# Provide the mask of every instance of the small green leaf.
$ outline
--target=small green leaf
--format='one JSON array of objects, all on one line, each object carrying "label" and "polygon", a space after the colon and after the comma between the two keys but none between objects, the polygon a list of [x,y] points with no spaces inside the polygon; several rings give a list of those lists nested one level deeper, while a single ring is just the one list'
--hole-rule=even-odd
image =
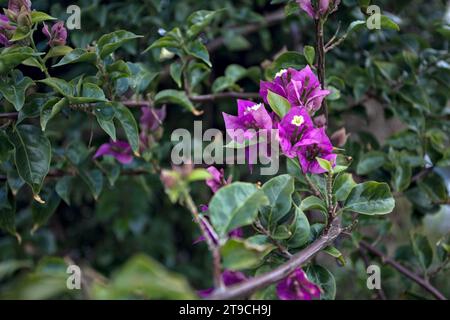
[{"label": "small green leaf", "polygon": [[50,87],[55,91],[65,97],[71,98],[73,96],[74,92],[74,87],[69,83],[62,79],[51,77],[52,78],[48,78],[38,81],[45,84]]},{"label": "small green leaf", "polygon": [[186,179],[188,182],[203,181],[211,178],[211,174],[205,169],[194,169],[188,176]]},{"label": "small green leaf", "polygon": [[325,159],[319,158],[321,157],[316,157],[316,161],[317,160],[319,164],[322,169],[326,170],[326,172],[332,172],[332,166],[331,162]]},{"label": "small green leaf", "polygon": [[291,198],[294,191],[294,179],[289,175],[285,174],[273,178],[268,181],[263,185],[262,190],[265,194],[269,200],[270,205],[262,210],[262,214],[267,222],[268,225],[271,226],[275,224],[287,214],[291,208],[292,204],[292,200]]},{"label": "small green leaf", "polygon": [[344,209],[346,210],[368,215],[380,215],[389,213],[395,208],[395,201],[390,191],[389,186],[385,183],[380,183],[371,181],[356,185],[350,193],[345,202]]},{"label": "small green leaf", "polygon": [[387,159],[386,154],[382,152],[378,151],[370,151],[363,155],[360,159],[358,163],[357,168],[356,170],[358,175],[365,175],[383,166],[385,163]]},{"label": "small green leaf", "polygon": [[223,260],[223,267],[227,269],[234,270],[240,270],[252,268],[256,267],[261,264],[264,257],[272,251],[275,247],[270,244],[260,245],[262,244],[254,244],[248,241],[243,240],[239,239],[230,239],[220,248],[220,252]]},{"label": "small green leaf", "polygon": [[308,279],[317,285],[322,289],[322,293],[320,299],[323,300],[334,300],[336,293],[336,285],[334,277],[332,273],[325,268],[321,266],[317,265],[311,265],[306,268],[305,272],[307,273]]},{"label": "small green leaf", "polygon": [[186,46],[186,50],[188,54],[192,56],[201,60],[210,67],[212,67],[212,65],[210,61],[209,53],[206,47],[200,40],[195,40],[197,41],[191,42]]},{"label": "small green leaf", "polygon": [[193,13],[189,16],[187,20],[188,24],[188,29],[187,33],[188,37],[193,38],[195,37],[201,32],[208,26],[209,26],[218,13],[219,13],[223,10],[211,11],[205,10],[201,10]]},{"label": "small green leaf", "polygon": [[[90,52],[84,49],[77,48],[73,50],[65,54],[65,55],[57,64],[53,65],[53,67],[57,67],[75,63],[85,62],[90,63],[94,63],[96,60],[96,55],[94,52]],[[56,47],[51,50],[58,48],[60,48],[61,47]],[[46,55],[50,55],[51,51]],[[59,49],[57,50],[62,50],[63,49]],[[59,51],[57,52],[60,53]]]},{"label": "small green leaf", "polygon": [[345,201],[353,188],[357,185],[353,178],[352,174],[348,173],[344,173],[337,176],[337,177],[334,182],[333,187],[333,193],[335,196],[337,201]]},{"label": "small green leaf", "polygon": [[315,57],[315,48],[311,46],[305,46],[303,52],[306,59],[309,65],[314,65]]},{"label": "small green leaf", "polygon": [[41,189],[45,177],[49,172],[51,156],[51,146],[49,141],[39,128],[31,125],[17,125],[9,134],[9,140],[15,146],[14,158],[17,169],[20,176],[32,189],[37,200],[39,201],[38,195]]},{"label": "small green leaf", "polygon": [[336,248],[332,246],[331,246],[324,248],[324,252],[335,258],[340,262],[342,266],[346,266],[346,262],[345,258],[341,252]]},{"label": "small green leaf", "polygon": [[135,119],[131,111],[120,103],[114,103],[115,111],[115,118],[119,121],[121,125],[124,130],[131,147],[136,156],[139,154],[139,133],[137,124]]},{"label": "small green leaf", "polygon": [[398,31],[400,31],[400,26],[399,28],[398,24],[393,21],[388,17],[384,15],[381,15],[381,25],[382,29],[388,29]]},{"label": "small green leaf", "polygon": [[430,243],[426,236],[418,234],[411,236],[411,240],[413,251],[416,257],[417,257],[422,268],[425,271],[430,267],[433,261],[433,251],[431,247]]},{"label": "small green leaf", "polygon": [[289,111],[291,107],[291,106],[288,100],[281,96],[277,94],[272,92],[269,89],[267,98],[270,106],[275,113],[281,118],[283,118]]},{"label": "small green leaf", "polygon": [[69,176],[65,176],[58,179],[58,180],[55,187],[55,190],[59,197],[64,200],[65,203],[70,206],[70,195],[72,187],[72,185],[74,177]]},{"label": "small green leaf", "polygon": [[12,78],[5,80],[0,78],[0,92],[6,100],[13,104],[16,110],[20,111],[24,105],[25,101],[25,94],[27,89],[35,83],[31,78],[27,77],[23,77],[20,72],[15,72]]},{"label": "small green leaf", "polygon": [[318,210],[323,212],[327,212],[327,208],[325,202],[319,198],[315,196],[310,196],[306,198],[301,202],[300,209],[304,212],[310,210]]},{"label": "small green leaf", "polygon": [[98,50],[100,58],[103,59],[105,58],[119,48],[125,43],[134,39],[143,37],[130,32],[123,30],[119,30],[114,32],[104,35],[98,40],[97,45]]},{"label": "small green leaf", "polygon": [[179,61],[172,63],[170,66],[170,74],[172,78],[175,82],[179,88],[182,88],[182,74],[184,65],[183,64],[181,61]]},{"label": "small green leaf", "polygon": [[32,48],[27,47],[23,47],[10,47],[3,50],[0,56],[0,74],[6,73],[20,64],[27,59],[37,55]]},{"label": "small green leaf", "polygon": [[309,222],[305,214],[300,208],[296,207],[294,220],[290,227],[292,234],[287,243],[290,248],[297,248],[303,246],[309,242],[311,230]]},{"label": "small green leaf", "polygon": [[85,182],[92,194],[95,200],[98,200],[98,198],[103,188],[103,176],[100,170],[95,169],[91,170],[88,170],[83,168],[79,168],[78,172],[81,179]]},{"label": "small green leaf", "polygon": [[45,21],[51,20],[55,20],[57,19],[43,12],[33,10],[31,13],[31,19],[33,24],[39,23]]},{"label": "small green leaf", "polygon": [[67,98],[64,98],[60,99],[56,98],[50,100],[45,104],[41,110],[40,121],[42,131],[45,131],[47,126],[48,122],[58,114],[62,109],[64,107],[68,104]]},{"label": "small green leaf", "polygon": [[226,238],[227,233],[239,227],[252,224],[257,215],[258,209],[265,205],[270,204],[268,199],[262,190],[258,189],[255,185],[250,183],[237,182],[221,188],[218,192],[216,192],[210,203],[209,208],[211,222],[217,232],[221,238]]},{"label": "small green leaf", "polygon": [[[11,234],[11,235],[18,236],[16,230],[15,222],[16,204],[15,200],[13,196],[8,187],[8,183],[3,183],[0,189],[0,229],[1,229]],[[20,239],[20,237],[17,238]]]},{"label": "small green leaf", "polygon": [[169,89],[158,92],[155,97],[155,103],[159,104],[166,103],[172,103],[177,104],[182,106],[186,109],[191,112],[195,115],[201,115],[202,113],[201,111],[197,110],[188,97],[184,91],[180,91]]}]

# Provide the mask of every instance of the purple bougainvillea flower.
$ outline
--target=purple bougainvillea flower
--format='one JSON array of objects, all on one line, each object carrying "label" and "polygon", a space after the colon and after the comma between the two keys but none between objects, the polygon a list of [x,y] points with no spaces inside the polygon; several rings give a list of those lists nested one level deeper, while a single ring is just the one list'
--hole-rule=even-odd
[{"label": "purple bougainvillea flower", "polygon": [[[329,8],[331,3],[333,4],[333,0],[319,0],[317,1],[318,5],[318,8],[315,8],[312,2],[312,0],[297,0],[297,2],[302,10],[306,12],[311,18],[316,19],[323,15],[327,12]],[[334,6],[336,6],[339,4],[340,0],[336,0],[335,2],[334,0]]]},{"label": "purple bougainvillea flower", "polygon": [[43,34],[47,37],[49,46],[53,47],[56,46],[62,46],[66,44],[67,36],[67,30],[64,26],[64,22],[60,21],[56,22],[49,30],[48,24],[47,26],[44,22],[44,26],[42,30]]},{"label": "purple bougainvillea flower", "polygon": [[132,162],[133,158],[131,147],[127,142],[123,141],[117,141],[115,142],[111,141],[110,143],[106,143],[100,146],[94,156],[94,159],[98,158],[102,156],[112,156],[118,161],[123,164],[128,164]]},{"label": "purple bougainvillea flower", "polygon": [[281,149],[284,155],[290,158],[294,158],[297,157],[301,147],[301,142],[303,137],[309,130],[313,128],[313,123],[307,112],[304,108],[300,107],[292,107],[289,112],[285,115],[278,125],[279,133],[279,137]]},{"label": "purple bougainvillea flower", "polygon": [[287,86],[287,98],[292,106],[304,106],[309,113],[312,114],[319,110],[325,97],[330,94],[330,90],[323,90],[318,79],[309,66],[307,66],[299,71],[294,73],[290,82]]},{"label": "purple bougainvillea flower", "polygon": [[260,94],[266,103],[268,103],[267,96],[269,90],[289,100],[292,106],[304,106],[311,115],[315,113],[320,107],[324,98],[330,93],[330,91],[321,89],[321,85],[318,79],[309,66],[307,66],[299,71],[292,68],[284,69],[277,73],[273,81],[269,82],[261,81],[260,86]]},{"label": "purple bougainvillea flower", "polygon": [[159,109],[155,109],[148,107],[142,107],[141,110],[142,113],[140,119],[140,126],[142,130],[149,131],[153,131],[160,127],[163,121],[165,120],[166,116],[166,106],[164,105],[163,107]]},{"label": "purple bougainvillea flower", "polygon": [[6,47],[11,45],[11,43],[9,40],[12,36],[13,32],[16,28],[17,27],[11,25],[8,17],[2,14],[0,14],[0,45],[4,46]]},{"label": "purple bougainvillea flower", "polygon": [[280,300],[312,300],[312,298],[320,298],[320,289],[317,285],[312,282],[308,280],[306,273],[300,268],[298,268],[290,275],[279,283],[276,288],[277,294]]},{"label": "purple bougainvillea flower", "polygon": [[[232,285],[240,283],[248,279],[247,278],[244,273],[227,270],[223,270],[225,271],[222,274],[222,280],[225,286],[232,286]],[[198,291],[199,296],[203,298],[207,298],[213,291],[215,289],[211,288],[210,289],[206,289],[204,290]]]},{"label": "purple bougainvillea flower", "polygon": [[222,187],[226,185],[231,183],[232,179],[231,175],[228,179],[225,179],[224,174],[224,170],[222,169],[218,169],[212,166],[211,166],[207,168],[207,170],[211,175],[212,177],[206,180],[206,183],[214,193],[216,192]]},{"label": "purple bougainvillea flower", "polygon": [[8,10],[17,15],[18,14],[19,14],[22,9],[23,8],[24,8],[28,11],[31,11],[31,5],[32,5],[30,0],[9,0],[8,5]]},{"label": "purple bougainvillea flower", "polygon": [[[223,113],[224,120],[226,128],[228,134],[240,143],[247,139],[252,139],[258,129],[265,129],[269,130],[272,129],[272,118],[262,103],[256,104],[254,102],[245,100],[238,100],[238,115],[235,116]],[[242,131],[242,135],[238,135],[236,130]]]},{"label": "purple bougainvillea flower", "polygon": [[336,159],[337,155],[332,153],[333,151],[333,147],[328,136],[327,135],[323,127],[309,130],[302,138],[302,141],[298,144],[301,146],[300,151],[298,155],[301,167],[304,173],[318,174],[326,172],[319,164],[316,158],[318,157],[330,161],[334,166]]}]

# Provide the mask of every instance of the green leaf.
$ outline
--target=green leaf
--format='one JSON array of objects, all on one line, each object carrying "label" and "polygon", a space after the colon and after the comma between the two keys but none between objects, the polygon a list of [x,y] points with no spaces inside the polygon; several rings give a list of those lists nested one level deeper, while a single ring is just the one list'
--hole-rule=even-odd
[{"label": "green leaf", "polygon": [[205,169],[194,169],[187,177],[186,179],[188,182],[203,181],[211,178],[211,174]]},{"label": "green leaf", "polygon": [[8,187],[8,183],[3,183],[0,189],[0,229],[1,229],[19,238],[16,231],[15,222],[16,203],[14,198]]},{"label": "green leaf", "polygon": [[16,110],[20,111],[24,105],[25,101],[25,94],[27,89],[34,84],[33,80],[28,77],[23,77],[20,72],[13,72],[12,78],[6,79],[8,80],[0,79],[0,92],[6,100],[13,104]]},{"label": "green leaf", "polygon": [[390,213],[395,208],[395,201],[390,191],[389,186],[385,183],[380,183],[371,181],[356,185],[350,193],[345,202],[344,209],[350,211],[368,215],[378,215]]},{"label": "green leaf", "polygon": [[386,154],[382,152],[378,151],[370,151],[362,156],[359,161],[357,167],[356,171],[358,175],[365,175],[383,166],[385,163],[387,159]]},{"label": "green leaf", "polygon": [[275,247],[270,244],[255,244],[248,241],[243,240],[239,239],[229,239],[220,249],[221,256],[223,260],[223,267],[227,269],[234,270],[241,270],[245,269],[254,268],[261,264],[264,257],[272,251]]},{"label": "green leaf", "polygon": [[100,87],[95,84],[91,83],[86,83],[86,82],[82,84],[82,87],[81,92],[79,97],[69,97],[69,99],[70,103],[77,104],[84,104],[100,102],[105,102],[109,100],[107,100],[103,91]]},{"label": "green leaf", "polygon": [[434,172],[430,173],[424,178],[418,181],[419,188],[423,193],[427,195],[430,200],[435,203],[439,203],[444,201],[448,199],[448,193],[446,185],[444,179],[439,175]]},{"label": "green leaf", "polygon": [[49,141],[39,128],[31,125],[18,125],[10,132],[9,136],[10,142],[15,146],[14,158],[17,169],[20,176],[32,189],[36,200],[39,201],[40,199],[38,195],[41,189],[45,177],[49,172],[51,156],[51,146]]},{"label": "green leaf", "polygon": [[398,31],[400,31],[400,27],[393,21],[388,17],[382,14],[380,20],[382,29],[388,29]]},{"label": "green leaf", "polygon": [[14,32],[14,33],[10,41],[14,42],[22,40],[30,37],[31,33],[31,29],[27,26],[18,26]]},{"label": "green leaf", "polygon": [[250,183],[236,182],[222,188],[215,194],[210,203],[209,208],[211,222],[217,232],[221,238],[226,238],[228,232],[242,226],[252,224],[257,215],[258,209],[265,205],[269,205],[269,201],[262,190],[258,189],[255,185]]},{"label": "green leaf", "polygon": [[331,162],[325,159],[324,159],[317,157],[316,156],[316,160],[317,160],[319,164],[322,169],[326,170],[326,172],[332,172],[333,169],[332,166]]},{"label": "green leaf", "polygon": [[311,230],[309,222],[305,214],[300,208],[296,207],[294,220],[291,225],[290,228],[292,235],[289,239],[287,243],[290,248],[298,248],[303,246],[309,242]]},{"label": "green leaf", "polygon": [[50,87],[56,92],[60,94],[65,97],[71,98],[74,94],[75,89],[74,88],[71,84],[62,79],[51,77],[52,78],[48,78],[38,81],[45,84]]},{"label": "green leaf", "polygon": [[303,52],[306,59],[309,65],[314,65],[315,57],[315,48],[307,45],[306,47],[305,45]]},{"label": "green leaf", "polygon": [[340,262],[342,266],[346,266],[346,262],[345,258],[341,252],[336,248],[332,246],[331,246],[324,248],[324,252],[335,258]]},{"label": "green leaf", "polygon": [[61,199],[63,199],[66,204],[70,206],[70,194],[74,177],[69,176],[66,176],[59,178],[56,184],[55,189],[56,192]]},{"label": "green leaf", "polygon": [[209,53],[206,47],[200,40],[195,40],[197,41],[191,42],[186,46],[186,50],[188,54],[192,56],[201,60],[210,67],[212,67],[212,65],[210,61]]},{"label": "green leaf", "polygon": [[0,56],[0,74],[6,73],[20,64],[25,60],[36,55],[33,49],[28,47],[11,47],[3,50]]},{"label": "green leaf", "polygon": [[55,20],[57,19],[43,12],[33,10],[31,13],[31,19],[33,24],[39,23],[45,21],[51,20]]},{"label": "green leaf", "polygon": [[172,63],[170,66],[170,74],[172,78],[175,82],[179,88],[182,88],[182,81],[183,63],[180,61],[179,61]]},{"label": "green leaf", "polygon": [[113,120],[116,112],[113,106],[113,104],[109,103],[102,103],[104,104],[99,104],[95,107],[94,112],[96,116],[97,121],[102,129],[110,136],[113,141],[116,141],[116,130],[115,125]]},{"label": "green leaf", "polygon": [[105,58],[123,45],[127,42],[137,38],[143,37],[130,32],[123,30],[119,30],[114,32],[104,35],[98,40],[97,45],[98,50],[100,58],[103,59]]},{"label": "green leaf", "polygon": [[411,236],[411,240],[413,251],[416,257],[417,257],[422,268],[425,271],[430,267],[433,261],[433,251],[431,247],[430,243],[427,237],[423,235],[417,234],[413,236]]},{"label": "green leaf", "polygon": [[186,109],[191,112],[195,115],[201,115],[202,113],[201,111],[197,110],[188,97],[184,91],[178,91],[176,90],[169,89],[158,92],[155,97],[155,103],[157,104],[168,103],[172,103],[177,104],[182,106]]},{"label": "green leaf", "polygon": [[288,100],[281,96],[277,94],[272,92],[269,89],[267,98],[270,106],[275,113],[281,118],[282,118],[287,114],[291,107],[291,106]]},{"label": "green leaf", "polygon": [[40,118],[40,122],[42,131],[45,131],[47,126],[48,122],[58,114],[62,109],[64,107],[68,104],[67,98],[64,98],[60,99],[56,98],[50,100],[45,104],[41,110]]},{"label": "green leaf", "polygon": [[289,175],[285,174],[273,178],[268,181],[263,185],[262,190],[265,194],[269,200],[269,207],[264,209],[262,211],[269,226],[276,224],[280,220],[288,213],[291,208],[292,204],[292,195],[294,191],[294,179]]},{"label": "green leaf", "polygon": [[301,202],[300,209],[303,211],[314,210],[318,210],[323,212],[327,212],[327,208],[325,202],[319,198],[315,196],[310,196],[306,198]]},{"label": "green leaf", "polygon": [[165,34],[164,37],[161,38],[152,43],[143,53],[144,53],[155,48],[181,48],[181,46],[184,41],[183,42],[183,37],[179,28],[175,28]]},{"label": "green leaf", "polygon": [[357,185],[353,178],[352,174],[348,173],[343,173],[338,176],[335,180],[333,186],[333,193],[335,196],[337,201],[345,201],[353,188]]},{"label": "green leaf", "polygon": [[177,299],[190,300],[195,299],[196,295],[183,276],[170,271],[154,259],[144,255],[137,255],[128,260],[120,269],[115,271],[110,281],[106,284],[95,283],[91,291],[91,295],[96,299],[107,300],[112,299],[116,300],[129,299],[139,297],[147,299],[170,299],[179,300]]},{"label": "green leaf", "polygon": [[51,191],[53,192],[48,192],[44,195],[42,197],[45,203],[41,203],[33,202],[31,209],[33,221],[33,225],[32,232],[33,233],[39,228],[46,223],[51,216],[56,210],[60,203],[61,199],[55,191]]},{"label": "green leaf", "polygon": [[115,118],[119,121],[121,125],[124,130],[133,152],[137,155],[139,154],[139,133],[137,124],[135,119],[131,111],[120,103],[114,103],[116,113],[115,114]]},{"label": "green leaf", "polygon": [[88,170],[84,168],[79,168],[79,175],[84,182],[85,182],[92,194],[95,200],[98,200],[98,198],[103,188],[103,176],[100,170],[95,169],[91,170]]},{"label": "green leaf", "polygon": [[193,38],[195,37],[206,28],[206,27],[210,25],[212,21],[217,14],[223,10],[211,11],[205,10],[201,10],[193,13],[189,16],[187,20],[188,24],[188,29],[187,33],[188,37]]},{"label": "green leaf", "polygon": [[[58,67],[70,64],[84,62],[91,63],[95,63],[96,59],[96,55],[94,52],[90,52],[84,49],[77,48],[67,53],[57,64],[53,65],[53,67]],[[60,47],[56,47],[52,49],[59,48]],[[51,51],[50,51],[48,55],[49,55]]]},{"label": "green leaf", "polygon": [[325,268],[321,266],[317,265],[309,265],[305,271],[307,275],[309,280],[316,284],[322,289],[322,293],[320,299],[323,300],[334,300],[336,293],[336,285],[334,277],[332,273]]},{"label": "green leaf", "polygon": [[281,70],[290,68],[299,69],[303,68],[307,63],[305,56],[300,53],[293,51],[287,51],[278,56],[272,64],[266,69],[265,74],[267,79],[273,79],[277,73]]}]

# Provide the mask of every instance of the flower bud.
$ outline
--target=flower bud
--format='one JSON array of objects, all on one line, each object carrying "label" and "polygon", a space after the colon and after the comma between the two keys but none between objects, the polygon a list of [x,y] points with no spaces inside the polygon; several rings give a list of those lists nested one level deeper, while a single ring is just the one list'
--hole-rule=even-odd
[{"label": "flower bud", "polygon": [[56,46],[62,46],[66,44],[67,36],[67,30],[64,26],[64,22],[60,21],[59,21],[53,25],[51,29],[44,23],[44,26],[42,30],[43,34],[47,37],[49,46],[53,47]]}]

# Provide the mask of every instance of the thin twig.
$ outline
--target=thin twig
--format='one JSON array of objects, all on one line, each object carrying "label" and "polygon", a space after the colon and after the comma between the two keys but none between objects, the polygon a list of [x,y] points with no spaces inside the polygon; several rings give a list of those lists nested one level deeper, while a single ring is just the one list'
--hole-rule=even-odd
[{"label": "thin twig", "polygon": [[219,247],[215,244],[199,214],[196,206],[193,201],[192,197],[190,196],[189,192],[185,192],[184,198],[186,207],[191,213],[196,223],[199,227],[202,233],[203,238],[204,237],[213,256],[213,272],[215,288],[219,291],[223,291],[225,287],[222,278],[221,271],[222,273],[220,250],[219,252]]},{"label": "thin twig", "polygon": [[402,274],[415,282],[427,291],[433,295],[436,299],[441,300],[447,300],[445,296],[427,280],[421,277],[389,257],[366,241],[360,241],[359,243],[361,247],[365,248],[369,252],[377,256],[381,259],[382,263],[391,266]]}]

